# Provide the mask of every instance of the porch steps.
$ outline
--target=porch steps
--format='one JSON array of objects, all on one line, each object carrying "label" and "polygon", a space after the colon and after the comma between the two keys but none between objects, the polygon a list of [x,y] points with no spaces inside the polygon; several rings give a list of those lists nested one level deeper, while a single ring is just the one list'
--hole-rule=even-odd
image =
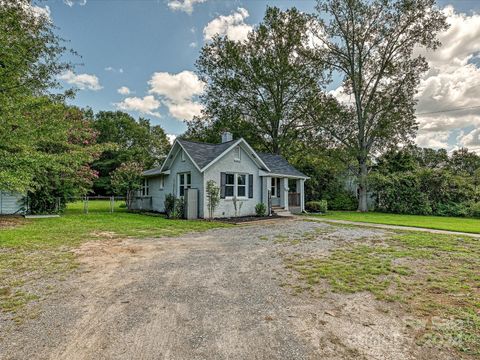
[{"label": "porch steps", "polygon": [[292,215],[289,210],[284,209],[283,207],[277,206],[272,206],[272,213],[278,215],[278,216],[287,217],[291,217]]}]

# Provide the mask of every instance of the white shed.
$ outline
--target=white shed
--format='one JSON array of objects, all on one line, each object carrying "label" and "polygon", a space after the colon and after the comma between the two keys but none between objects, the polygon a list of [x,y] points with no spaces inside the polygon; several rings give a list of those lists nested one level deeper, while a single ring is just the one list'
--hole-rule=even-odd
[{"label": "white shed", "polygon": [[23,214],[25,208],[23,199],[24,195],[17,193],[8,192],[4,191],[0,191],[0,215],[6,215]]}]

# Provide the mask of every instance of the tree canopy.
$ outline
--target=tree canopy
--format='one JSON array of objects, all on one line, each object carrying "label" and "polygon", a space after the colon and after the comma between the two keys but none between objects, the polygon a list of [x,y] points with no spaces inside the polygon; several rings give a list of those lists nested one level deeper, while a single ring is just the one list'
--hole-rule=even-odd
[{"label": "tree canopy", "polygon": [[286,151],[292,142],[301,136],[305,118],[312,101],[328,81],[328,74],[319,62],[314,63],[308,54],[311,50],[308,33],[311,17],[293,8],[283,11],[275,7],[268,7],[262,22],[251,31],[245,41],[234,41],[224,37],[216,37],[202,48],[200,56],[196,63],[199,76],[206,84],[206,90],[202,100],[205,106],[203,117],[191,123],[189,135],[194,136],[210,128],[217,130],[222,127],[227,128],[234,133],[238,132],[245,138],[262,150],[278,154]]},{"label": "tree canopy", "polygon": [[97,132],[97,142],[100,144],[108,144],[109,148],[103,152],[98,160],[93,163],[92,168],[98,171],[98,179],[95,180],[93,189],[96,194],[104,195],[113,193],[110,178],[111,173],[122,164],[133,162],[140,164],[144,169],[160,165],[169,150],[170,146],[168,139],[163,129],[157,125],[151,125],[148,119],[140,118],[137,122],[133,117],[126,113],[119,111],[114,112],[108,111],[101,111],[95,115],[92,122],[93,127]]},{"label": "tree canopy", "polygon": [[[414,136],[417,128],[415,113],[415,96],[421,75],[429,68],[424,57],[415,55],[414,50],[418,47],[435,49],[440,45],[435,35],[447,27],[445,17],[435,5],[435,0],[318,0],[316,21],[320,25],[312,28],[315,32],[315,46],[322,66],[326,61],[330,67],[343,77],[342,88],[344,94],[348,99],[344,105],[347,111],[346,116],[320,116],[316,124],[319,136],[329,138],[349,151],[358,163],[356,171],[359,181],[359,210],[367,211],[367,182],[368,166],[373,154],[379,154],[400,143],[409,143]],[[311,118],[315,119],[320,112],[313,108]]]}]

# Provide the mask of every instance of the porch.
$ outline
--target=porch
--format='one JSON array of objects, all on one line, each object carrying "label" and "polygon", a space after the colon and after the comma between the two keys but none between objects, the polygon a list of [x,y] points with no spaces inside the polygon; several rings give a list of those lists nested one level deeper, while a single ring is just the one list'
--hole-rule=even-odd
[{"label": "porch", "polygon": [[288,211],[291,213],[301,213],[304,209],[304,183],[305,179],[291,176],[266,176],[262,176],[262,201],[270,210],[273,209]]}]

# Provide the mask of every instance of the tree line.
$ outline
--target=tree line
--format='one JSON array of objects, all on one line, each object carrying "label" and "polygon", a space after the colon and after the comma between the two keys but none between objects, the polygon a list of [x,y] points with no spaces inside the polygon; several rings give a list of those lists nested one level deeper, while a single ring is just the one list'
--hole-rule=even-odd
[{"label": "tree line", "polygon": [[[285,10],[267,6],[264,18],[241,42],[218,36],[204,45],[196,62],[196,73],[206,85],[201,101],[204,107],[201,115],[187,122],[187,131],[182,136],[189,139],[219,143],[221,131],[228,129],[236,137],[243,137],[257,150],[281,154],[311,178],[305,185],[308,200],[327,199],[331,208],[367,210],[368,195],[375,195],[379,210],[441,214],[469,198],[468,212],[472,213],[474,195],[449,194],[445,199],[437,195],[418,195],[414,207],[400,207],[399,184],[409,184],[420,194],[427,191],[440,172],[444,175],[442,191],[453,188],[445,186],[459,174],[452,168],[453,161],[469,161],[477,155],[464,150],[444,159],[440,168],[430,168],[419,160],[418,153],[431,151],[413,146],[417,128],[414,96],[421,76],[429,68],[425,58],[415,54],[417,48],[436,49],[439,45],[435,35],[447,27],[445,18],[432,0],[319,0],[314,13],[308,14],[293,8]],[[69,50],[48,18],[32,10],[29,1],[1,2],[0,10],[0,189],[27,193],[38,208],[52,209],[54,199],[62,198],[62,207],[68,198],[91,193],[106,195],[138,187],[141,170],[160,165],[170,146],[163,128],[151,125],[148,119],[136,119],[123,112],[94,111],[67,105],[67,100],[75,96],[75,91],[62,89],[57,79],[61,73],[74,68],[71,63],[62,60]],[[385,165],[406,152],[415,154],[415,168],[395,169]],[[358,197],[345,189],[345,178],[353,178],[358,188]],[[340,95],[327,91],[333,82],[340,85]],[[463,187],[459,178],[458,189]]]}]

